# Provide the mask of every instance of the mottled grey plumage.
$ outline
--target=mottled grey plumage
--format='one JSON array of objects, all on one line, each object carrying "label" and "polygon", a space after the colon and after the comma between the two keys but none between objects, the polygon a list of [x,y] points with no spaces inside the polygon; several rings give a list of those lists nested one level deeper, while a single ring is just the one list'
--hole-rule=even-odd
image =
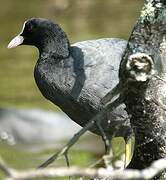
[{"label": "mottled grey plumage", "polygon": [[[103,106],[100,101],[118,82],[118,71],[121,58],[126,47],[127,42],[119,39],[102,39],[85,41],[74,44],[70,46],[66,35],[58,25],[43,19],[31,19],[25,23],[25,27],[21,35],[25,39],[23,44],[35,45],[39,50],[40,54],[39,59],[35,67],[34,75],[37,85],[44,96],[49,100],[60,107],[71,119],[82,126],[83,126],[95,115],[101,110]],[[127,120],[126,122],[127,115],[123,105],[122,105],[112,112],[105,115],[100,123],[108,136],[115,132],[116,127],[118,135],[122,135],[126,132],[125,127],[129,128]],[[100,134],[100,131],[95,127],[91,130],[95,133]],[[28,28],[31,28],[32,32],[28,32]],[[35,29],[33,32],[33,25]]]},{"label": "mottled grey plumage", "polygon": [[[70,56],[55,63],[55,59],[49,58],[44,61],[39,60],[36,66],[35,71],[35,78],[39,88],[45,97],[57,105],[73,120],[77,123],[83,126],[101,109],[103,105],[100,102],[103,97],[118,83],[118,70],[120,61],[123,53],[126,46],[126,41],[118,39],[100,39],[98,40],[92,40],[76,43],[71,46],[70,51]],[[117,120],[124,120],[126,116],[125,112],[122,107],[116,110],[107,117],[104,118],[105,122],[102,122],[102,127],[104,124],[104,129],[110,131],[110,129],[114,124],[112,123],[118,124]],[[111,119],[110,127],[105,124],[107,124],[108,119]],[[95,130],[94,132],[98,133],[100,132]],[[44,74],[46,78],[42,78]],[[120,116],[116,115],[119,114]]]}]

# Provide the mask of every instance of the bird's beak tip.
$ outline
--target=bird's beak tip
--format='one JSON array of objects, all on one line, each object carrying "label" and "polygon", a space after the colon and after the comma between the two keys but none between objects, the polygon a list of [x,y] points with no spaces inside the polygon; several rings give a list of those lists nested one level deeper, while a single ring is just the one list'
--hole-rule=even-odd
[{"label": "bird's beak tip", "polygon": [[19,35],[17,36],[11,40],[7,47],[9,49],[14,48],[22,44],[24,40],[23,36]]}]

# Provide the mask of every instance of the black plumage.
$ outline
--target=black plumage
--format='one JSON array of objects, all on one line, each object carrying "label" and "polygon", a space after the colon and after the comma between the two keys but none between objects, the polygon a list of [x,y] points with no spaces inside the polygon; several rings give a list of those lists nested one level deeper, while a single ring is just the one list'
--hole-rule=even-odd
[{"label": "black plumage", "polygon": [[[25,22],[22,32],[9,43],[8,47],[11,48],[20,45],[35,45],[39,50],[39,58],[35,67],[34,74],[35,80],[37,85],[44,97],[60,107],[71,119],[82,126],[83,126],[95,115],[103,108],[101,100],[118,82],[118,71],[121,58],[126,46],[127,42],[119,39],[104,39],[92,40],[80,42],[70,45],[69,41],[64,31],[56,24],[48,20],[39,18],[32,18]],[[110,136],[113,134],[116,126],[118,135],[124,135],[125,128],[129,128],[126,111],[124,110],[124,106],[123,104],[111,113],[107,113],[102,119],[101,124],[106,134]],[[97,134],[101,134],[96,125],[90,130]]]}]

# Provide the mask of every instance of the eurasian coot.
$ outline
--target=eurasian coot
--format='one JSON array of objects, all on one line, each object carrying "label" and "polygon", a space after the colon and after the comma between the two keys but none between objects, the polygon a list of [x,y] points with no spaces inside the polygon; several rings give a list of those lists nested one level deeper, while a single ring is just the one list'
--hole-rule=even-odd
[{"label": "eurasian coot", "polygon": [[[80,125],[83,126],[95,115],[102,109],[103,105],[100,101],[118,82],[118,71],[121,58],[126,47],[127,42],[120,39],[113,39],[109,38],[79,42],[71,45],[64,31],[56,24],[48,20],[39,18],[31,18],[25,22],[21,33],[17,36],[9,43],[8,48],[12,48],[21,45],[33,45],[37,47],[39,51],[39,58],[35,67],[34,74],[37,85],[44,97],[60,107],[71,119]],[[127,120],[127,114],[123,104],[113,111],[106,114],[102,119],[101,125],[108,136],[112,136],[114,132],[112,131],[117,125],[117,134],[123,136],[126,131],[124,127],[129,127]],[[100,135],[100,131],[95,124],[91,131]]]}]

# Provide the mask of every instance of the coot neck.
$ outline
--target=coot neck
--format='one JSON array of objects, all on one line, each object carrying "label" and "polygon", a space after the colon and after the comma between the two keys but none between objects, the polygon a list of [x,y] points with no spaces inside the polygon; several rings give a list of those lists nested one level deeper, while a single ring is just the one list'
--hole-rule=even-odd
[{"label": "coot neck", "polygon": [[46,57],[51,56],[56,59],[56,58],[60,59],[67,58],[69,55],[69,50],[70,46],[69,41],[65,33],[63,32],[61,32],[60,34],[56,34],[58,33],[53,31],[50,32],[47,31],[39,37],[38,38],[36,46],[38,48],[40,55],[40,57]]}]

